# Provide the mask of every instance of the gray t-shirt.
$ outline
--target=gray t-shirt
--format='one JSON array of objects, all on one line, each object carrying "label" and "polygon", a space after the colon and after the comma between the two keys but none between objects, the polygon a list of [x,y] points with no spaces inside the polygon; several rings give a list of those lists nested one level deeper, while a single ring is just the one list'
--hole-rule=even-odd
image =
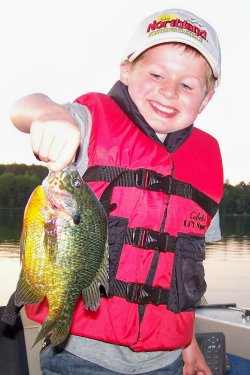
[{"label": "gray t-shirt", "polygon": [[[71,353],[79,357],[116,372],[127,374],[141,374],[164,367],[174,362],[181,354],[181,350],[169,351],[139,352],[135,352],[127,347],[104,342],[78,336],[71,335],[68,341],[65,349]],[[73,104],[65,104],[64,107],[68,109],[78,124],[81,131],[81,143],[77,161],[76,162],[78,171],[82,176],[87,168],[88,162],[88,147],[92,124],[91,114],[87,107],[75,103]],[[218,211],[211,223],[206,235],[206,241],[210,242],[221,240],[221,235],[219,223],[219,216]]]}]

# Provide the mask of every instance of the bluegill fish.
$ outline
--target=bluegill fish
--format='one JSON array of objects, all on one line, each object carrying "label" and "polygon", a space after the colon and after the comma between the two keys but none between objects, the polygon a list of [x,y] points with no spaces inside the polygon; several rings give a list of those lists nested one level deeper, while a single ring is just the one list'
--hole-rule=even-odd
[{"label": "bluegill fish", "polygon": [[61,344],[67,337],[71,324],[74,307],[81,292],[85,308],[96,311],[100,303],[100,295],[99,286],[103,285],[108,293],[108,255],[107,232],[107,220],[105,211],[90,188],[84,182],[76,170],[75,165],[72,164],[61,172],[56,173],[50,172],[41,185],[34,190],[25,209],[21,239],[22,259],[22,266],[20,276],[15,293],[15,302],[16,306],[41,302],[46,297],[49,305],[48,316],[37,337],[34,345],[44,337],[49,335],[52,345]]}]

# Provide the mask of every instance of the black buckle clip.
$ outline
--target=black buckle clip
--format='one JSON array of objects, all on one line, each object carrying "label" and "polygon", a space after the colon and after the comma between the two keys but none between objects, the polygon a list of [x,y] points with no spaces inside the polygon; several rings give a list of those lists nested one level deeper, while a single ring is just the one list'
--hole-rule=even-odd
[{"label": "black buckle clip", "polygon": [[136,187],[141,188],[148,188],[149,186],[149,182],[150,178],[149,171],[145,169],[139,169],[135,171]]},{"label": "black buckle clip", "polygon": [[135,171],[135,183],[136,187],[155,191],[161,191],[165,192],[170,189],[168,188],[169,184],[168,179],[170,176],[165,177],[159,173],[145,169],[139,169]]},{"label": "black buckle clip", "polygon": [[146,304],[151,303],[155,305],[159,305],[160,303],[162,288],[158,287],[159,288],[155,288],[149,285],[144,284],[128,283],[126,287],[126,300],[129,302],[140,304]]},{"label": "black buckle clip", "polygon": [[133,245],[140,248],[150,249],[152,250],[167,251],[169,234],[165,233],[159,233],[159,232],[144,228],[136,228],[133,237]]},{"label": "black buckle clip", "polygon": [[133,236],[133,245],[140,248],[145,248],[145,244],[147,243],[147,229],[143,228],[136,228],[134,233]]}]

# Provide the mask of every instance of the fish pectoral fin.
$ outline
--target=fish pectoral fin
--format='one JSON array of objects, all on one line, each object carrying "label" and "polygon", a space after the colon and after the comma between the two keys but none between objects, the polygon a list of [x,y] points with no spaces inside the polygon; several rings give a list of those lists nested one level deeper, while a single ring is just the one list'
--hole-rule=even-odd
[{"label": "fish pectoral fin", "polygon": [[100,304],[100,294],[99,285],[95,283],[92,282],[88,287],[83,290],[82,289],[82,294],[84,302],[84,307],[93,311],[96,311],[98,308]]},{"label": "fish pectoral fin", "polygon": [[36,289],[29,283],[27,281],[23,274],[21,273],[17,286],[15,294],[15,302],[16,306],[20,306],[26,304],[30,304],[37,303],[41,302],[44,298],[44,296],[41,292]]},{"label": "fish pectoral fin", "polygon": [[89,308],[90,310],[95,311],[97,310],[100,304],[100,291],[99,287],[101,284],[104,288],[107,295],[108,293],[109,288],[108,277],[108,244],[106,243],[105,251],[103,257],[101,264],[97,273],[90,285],[82,290],[82,294],[85,308]]}]

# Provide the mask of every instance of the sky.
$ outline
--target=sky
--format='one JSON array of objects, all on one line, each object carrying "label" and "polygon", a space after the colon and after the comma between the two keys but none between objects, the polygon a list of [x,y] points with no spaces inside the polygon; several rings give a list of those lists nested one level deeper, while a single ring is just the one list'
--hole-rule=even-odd
[{"label": "sky", "polygon": [[29,135],[22,133],[12,125],[9,114],[12,104],[22,96],[35,92],[42,92],[58,103],[72,102],[75,98],[90,91],[107,92],[119,78],[119,67],[128,39],[139,22],[150,14],[160,10],[175,8],[186,9],[207,20],[217,30],[222,50],[222,79],[214,97],[205,110],[195,121],[196,126],[213,135],[219,141],[224,167],[224,176],[232,185],[243,181],[249,184],[250,178],[249,156],[250,152],[250,123],[249,117],[250,103],[249,42],[250,4],[249,0],[210,0],[206,2],[198,0],[112,0],[9,0],[1,2],[0,9],[0,133],[0,163],[38,163],[31,150]]}]

